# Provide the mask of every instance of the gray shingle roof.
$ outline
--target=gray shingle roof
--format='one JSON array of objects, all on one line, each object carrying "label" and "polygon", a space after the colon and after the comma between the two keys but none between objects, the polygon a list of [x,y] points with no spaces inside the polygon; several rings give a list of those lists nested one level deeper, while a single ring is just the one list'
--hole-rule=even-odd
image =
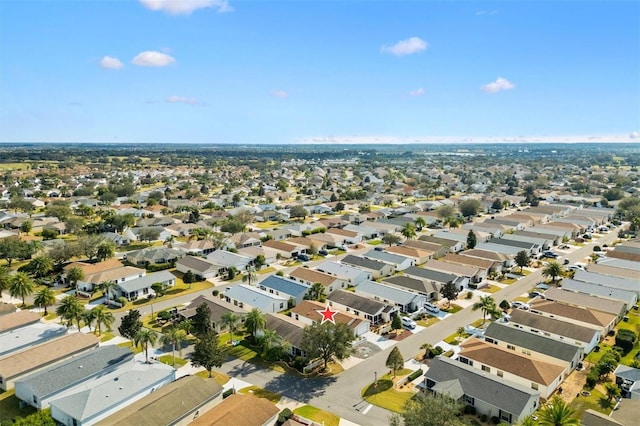
[{"label": "gray shingle roof", "polygon": [[511,322],[539,330],[544,331],[573,339],[577,341],[588,343],[592,341],[597,332],[596,330],[588,327],[578,325],[532,313],[522,310],[515,309],[511,313]]},{"label": "gray shingle roof", "polygon": [[152,284],[159,282],[164,283],[176,279],[175,275],[168,271],[164,270],[144,276],[145,277],[138,278],[120,283],[118,283],[118,287],[122,289],[127,292],[139,291],[145,288],[150,288]]},{"label": "gray shingle roof", "polygon": [[394,276],[388,278],[382,281],[398,287],[405,288],[414,291],[428,294],[439,291],[435,284],[423,280],[412,278],[405,276]]},{"label": "gray shingle roof", "polygon": [[87,378],[99,373],[106,369],[114,368],[116,366],[133,360],[134,354],[127,348],[122,348],[114,345],[110,345],[97,348],[87,353],[81,354],[61,364],[56,365],[28,376],[16,383],[24,382],[32,389],[34,394],[40,399],[59,390],[80,382]]},{"label": "gray shingle roof", "polygon": [[576,353],[582,350],[579,346],[559,341],[521,330],[517,328],[495,322],[490,324],[485,331],[484,336],[490,338],[524,348],[562,360],[566,362],[570,362],[576,358]]},{"label": "gray shingle roof", "polygon": [[386,285],[368,280],[359,284],[356,288],[356,293],[364,293],[381,298],[381,299],[388,300],[394,303],[399,303],[403,305],[407,305],[413,303],[419,303],[425,301],[424,297],[413,292],[410,292],[390,285]]},{"label": "gray shingle roof", "polygon": [[348,291],[340,290],[334,290],[327,298],[327,300],[335,302],[351,308],[358,311],[366,313],[371,315],[375,315],[382,311],[387,305],[381,302],[357,295]]},{"label": "gray shingle roof", "polygon": [[437,357],[432,362],[424,376],[438,383],[450,381],[458,381],[460,386],[466,395],[487,403],[517,416],[521,415],[531,399],[539,400],[539,392],[505,380],[446,357]]},{"label": "gray shingle roof", "polygon": [[413,276],[444,284],[455,281],[457,277],[456,275],[437,271],[433,270],[429,270],[419,267],[414,266],[407,268],[404,272],[405,275]]},{"label": "gray shingle roof", "polygon": [[362,257],[351,255],[346,255],[342,260],[343,263],[349,264],[354,266],[371,270],[378,271],[382,270],[386,265],[385,263],[375,260],[362,258]]}]

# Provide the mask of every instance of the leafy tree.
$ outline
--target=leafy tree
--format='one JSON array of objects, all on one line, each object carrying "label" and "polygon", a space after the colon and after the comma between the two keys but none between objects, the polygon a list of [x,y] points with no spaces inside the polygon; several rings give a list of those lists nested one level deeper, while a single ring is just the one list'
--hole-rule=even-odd
[{"label": "leafy tree", "polygon": [[158,337],[157,333],[153,330],[146,328],[141,328],[134,337],[134,343],[137,347],[139,345],[144,350],[145,354],[146,363],[149,363],[148,358],[148,347],[149,345],[153,346],[156,342]]},{"label": "leafy tree", "polygon": [[25,221],[20,225],[20,231],[28,235],[29,233],[32,229],[32,225],[31,221],[27,221],[29,220]]},{"label": "leafy tree", "polygon": [[543,426],[580,426],[580,420],[575,411],[567,405],[563,399],[556,395],[551,399],[550,403],[544,406],[540,411],[538,422],[538,425]]},{"label": "leafy tree", "polygon": [[542,275],[545,277],[551,277],[553,283],[557,282],[558,278],[564,275],[563,267],[559,263],[555,261],[550,261],[542,271]]},{"label": "leafy tree", "polygon": [[393,376],[395,379],[397,370],[401,369],[404,365],[404,359],[398,347],[394,346],[392,350],[389,354],[386,361],[386,367],[393,371]]},{"label": "leafy tree", "polygon": [[158,240],[160,236],[160,229],[152,227],[145,227],[140,229],[138,233],[138,239],[142,241],[147,241],[148,245],[149,244],[153,241]]},{"label": "leafy tree", "polygon": [[443,220],[448,217],[454,216],[456,211],[455,212],[455,207],[454,207],[450,205],[443,205],[438,207],[435,211],[438,216],[441,220]]},{"label": "leafy tree", "polygon": [[401,231],[401,233],[405,238],[410,239],[415,238],[417,234],[416,231],[415,224],[411,222],[406,222],[403,227]]},{"label": "leafy tree", "polygon": [[56,313],[60,318],[64,320],[67,327],[70,327],[75,320],[79,331],[80,329],[80,322],[82,318],[82,315],[85,310],[84,307],[75,296],[68,295],[63,298],[60,302],[56,309]]},{"label": "leafy tree", "polygon": [[389,246],[400,243],[401,241],[401,237],[395,234],[391,233],[385,233],[387,234],[383,235],[381,239],[383,243],[387,244]]},{"label": "leafy tree", "polygon": [[210,331],[212,330],[211,316],[211,312],[209,306],[205,303],[203,303],[197,306],[195,315],[191,318],[193,327],[193,333],[198,337],[206,335]]},{"label": "leafy tree", "polygon": [[264,313],[257,308],[253,308],[245,317],[244,322],[245,327],[247,330],[255,338],[258,331],[264,330],[266,323],[266,318]]},{"label": "leafy tree", "polygon": [[10,270],[8,267],[4,266],[0,266],[0,299],[2,296],[2,291],[6,290],[10,287],[11,281],[11,277]]},{"label": "leafy tree", "polygon": [[233,280],[235,277],[238,271],[237,270],[234,266],[232,266],[228,268],[227,273],[227,279],[229,280]]},{"label": "leafy tree", "polygon": [[305,219],[309,214],[308,210],[302,206],[297,205],[290,208],[290,217],[293,218],[300,218]]},{"label": "leafy tree", "polygon": [[614,383],[609,382],[605,383],[605,388],[607,397],[607,401],[609,401],[609,402],[614,398],[619,397],[621,393],[620,388]]},{"label": "leafy tree", "polygon": [[36,278],[41,278],[49,274],[53,269],[53,261],[49,257],[43,256],[37,256],[30,261],[25,268]]},{"label": "leafy tree", "polygon": [[159,282],[156,282],[151,285],[152,290],[156,293],[157,297],[161,297],[164,296],[165,292],[165,288],[163,283]]},{"label": "leafy tree", "polygon": [[458,208],[461,213],[464,217],[471,217],[475,216],[479,213],[482,208],[480,201],[476,199],[468,199],[463,201],[458,204]]},{"label": "leafy tree", "polygon": [[323,302],[326,300],[325,295],[325,287],[319,282],[315,282],[308,290],[305,296],[305,299]]},{"label": "leafy tree", "polygon": [[192,271],[190,270],[188,270],[183,276],[183,282],[186,284],[190,284],[194,282],[195,281],[195,277]]},{"label": "leafy tree", "polygon": [[261,347],[261,354],[265,359],[274,361],[280,358],[289,348],[289,344],[279,335],[273,330],[264,330],[259,340],[259,343]]},{"label": "leafy tree", "polygon": [[0,258],[7,260],[7,266],[11,266],[13,260],[18,259],[25,259],[30,257],[34,252],[34,246],[27,241],[23,241],[18,237],[9,237],[0,239]]},{"label": "leafy tree", "polygon": [[254,261],[255,268],[256,270],[260,270],[265,264],[266,266],[266,260],[264,256],[264,255],[261,254],[257,256]]},{"label": "leafy tree", "polygon": [[345,208],[345,204],[343,202],[339,201],[340,202],[336,203],[336,211],[338,212],[342,212]]},{"label": "leafy tree", "polygon": [[108,311],[107,307],[104,305],[99,305],[94,308],[91,311],[93,315],[96,325],[94,333],[101,334],[101,326],[104,325],[110,332],[111,326],[115,320],[115,319],[112,313]]},{"label": "leafy tree", "polygon": [[224,327],[228,327],[230,332],[230,340],[233,345],[233,335],[236,329],[238,324],[240,321],[240,317],[232,311],[226,313],[221,316],[221,325]]},{"label": "leafy tree", "polygon": [[205,334],[203,335],[195,345],[191,358],[193,365],[197,367],[203,366],[209,373],[209,377],[211,378],[213,368],[222,366],[226,358],[227,354],[225,347],[219,343],[217,335],[214,331],[210,330]]},{"label": "leafy tree", "polygon": [[466,239],[467,245],[467,249],[474,249],[477,244],[477,239],[476,235],[473,230],[470,230],[467,235],[467,241]]},{"label": "leafy tree", "polygon": [[55,303],[56,299],[55,294],[51,289],[47,287],[43,287],[35,294],[34,301],[34,305],[44,308],[44,315],[46,316],[48,313],[47,308]]},{"label": "leafy tree", "polygon": [[85,278],[83,270],[79,267],[71,267],[67,272],[67,278],[69,281],[72,287],[74,287],[76,292],[76,297],[78,293],[78,282],[84,279]]},{"label": "leafy tree", "polygon": [[45,207],[44,211],[46,215],[58,218],[59,220],[63,222],[73,214],[73,213],[67,202],[63,201],[53,201]]},{"label": "leafy tree", "polygon": [[104,241],[104,237],[97,235],[83,235],[78,237],[76,244],[77,249],[78,253],[84,254],[90,261],[97,256],[98,250],[99,245]]},{"label": "leafy tree", "polygon": [[456,300],[458,296],[459,292],[459,291],[454,282],[449,282],[447,283],[441,287],[440,293],[444,299],[445,298],[446,298],[448,303],[448,307],[450,307],[451,303],[452,300]]},{"label": "leafy tree", "polygon": [[13,420],[10,424],[13,426],[32,426],[36,425],[41,426],[56,426],[57,422],[51,417],[51,409],[47,407],[47,409],[35,412],[25,417],[18,417]]},{"label": "leafy tree", "polygon": [[[73,216],[66,219],[64,223],[66,228],[66,232],[71,233],[69,234],[74,234],[82,230],[86,226],[86,222],[84,218],[78,217]],[[52,231],[56,232],[57,235],[57,231]]]},{"label": "leafy tree", "polygon": [[346,323],[342,323],[334,324],[330,322],[320,323],[315,321],[313,324],[304,328],[301,347],[311,359],[319,357],[324,361],[324,368],[326,371],[328,362],[334,357],[341,361],[350,356],[352,352],[352,344],[354,337],[351,331]]},{"label": "leafy tree", "polygon": [[615,355],[611,352],[606,352],[596,364],[596,368],[599,374],[600,378],[606,376],[610,373],[614,371],[618,364],[618,360]]},{"label": "leafy tree", "polygon": [[107,259],[112,258],[115,254],[115,244],[110,241],[102,241],[97,247],[96,252],[96,256],[99,261],[103,261]]},{"label": "leafy tree", "polygon": [[191,320],[192,319],[186,319],[179,322],[178,325],[179,328],[185,331],[186,335],[192,334],[191,333],[193,328],[193,324]]},{"label": "leafy tree", "polygon": [[18,298],[22,298],[22,306],[26,306],[25,302],[25,298],[30,295],[35,291],[35,283],[31,277],[27,273],[23,272],[18,272],[11,278],[11,282],[9,288],[9,292],[12,297]]},{"label": "leafy tree", "polygon": [[514,258],[516,265],[520,267],[520,273],[522,273],[524,267],[528,266],[530,262],[530,258],[528,254],[525,250],[523,250],[518,252]]},{"label": "leafy tree", "polygon": [[397,332],[397,330],[401,330],[402,328],[402,322],[400,316],[401,315],[395,315],[392,317],[391,328],[391,329]]},{"label": "leafy tree", "polygon": [[423,355],[423,359],[428,359],[431,353],[432,348],[433,350],[433,345],[427,342],[421,345],[420,348],[425,350],[425,354]]},{"label": "leafy tree", "polygon": [[121,324],[118,328],[120,335],[128,339],[133,340],[142,327],[141,315],[138,310],[133,309],[129,310],[128,314],[121,318]]},{"label": "leafy tree", "polygon": [[177,346],[181,357],[182,352],[182,344],[186,338],[186,332],[178,327],[172,326],[167,329],[161,339],[161,344],[168,344],[172,346],[172,365],[175,366],[175,350]]},{"label": "leafy tree", "polygon": [[483,324],[485,323],[487,315],[494,315],[498,311],[495,300],[490,296],[484,296],[479,298],[481,299],[472,305],[472,311],[481,310],[483,314]]},{"label": "leafy tree", "polygon": [[505,299],[503,299],[500,303],[499,305],[500,309],[501,309],[506,312],[511,306],[509,302]]},{"label": "leafy tree", "polygon": [[391,426],[399,426],[402,424],[405,426],[465,426],[468,424],[461,415],[462,415],[463,404],[460,403],[447,396],[438,394],[433,395],[431,394],[418,393],[405,404],[403,413],[400,415],[397,414],[391,417],[390,422]]}]

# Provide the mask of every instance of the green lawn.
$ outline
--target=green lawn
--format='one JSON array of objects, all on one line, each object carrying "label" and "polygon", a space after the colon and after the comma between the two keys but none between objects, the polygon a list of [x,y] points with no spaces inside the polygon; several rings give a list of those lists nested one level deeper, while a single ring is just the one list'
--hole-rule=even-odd
[{"label": "green lawn", "polygon": [[118,347],[124,347],[128,348],[135,354],[140,353],[142,352],[142,348],[139,346],[133,346],[133,343],[131,342],[125,342],[117,344]]},{"label": "green lawn", "polygon": [[591,409],[608,415],[611,411],[610,403],[606,400],[606,396],[596,389],[592,389],[589,396],[579,396],[574,399],[569,406],[576,411],[577,417],[581,418],[583,413],[588,409]]},{"label": "green lawn", "polygon": [[465,339],[471,335],[463,332],[462,335],[461,335],[456,332],[444,339],[444,343],[445,342],[452,345],[458,345],[460,341],[464,340]]},{"label": "green lawn", "polygon": [[[238,345],[234,346],[228,348],[228,353],[232,356],[240,359],[244,361],[258,361],[259,357],[258,353],[254,349],[250,348],[248,342],[242,340]],[[228,340],[228,333],[225,339],[225,335],[220,336],[219,339],[224,342]]]},{"label": "green lawn", "polygon": [[462,307],[456,304],[452,304],[447,308],[441,308],[442,311],[445,311],[451,314],[458,312],[463,309]]},{"label": "green lawn", "polygon": [[517,280],[513,278],[507,278],[503,280],[499,280],[500,283],[503,284],[509,285],[515,283]]},{"label": "green lawn", "polygon": [[263,274],[272,273],[276,272],[276,269],[272,267],[268,267],[261,269],[258,271],[255,272],[258,274]]},{"label": "green lawn", "polygon": [[364,388],[362,392],[363,399],[372,404],[397,413],[401,413],[406,403],[414,394],[411,392],[400,392],[393,389],[393,382],[388,379],[380,379],[377,384],[372,384]]},{"label": "green lawn", "polygon": [[101,342],[105,342],[114,338],[115,336],[114,332],[106,331],[104,332],[102,332],[100,339]]},{"label": "green lawn", "polygon": [[340,421],[339,417],[331,413],[324,411],[312,406],[308,405],[304,405],[294,410],[293,412],[298,415],[313,421],[317,423],[323,424],[325,426],[338,426]]},{"label": "green lawn", "polygon": [[[501,288],[497,286],[491,285],[487,285],[489,286],[484,287],[481,289],[478,290],[487,293],[495,293],[502,289]],[[504,282],[503,283],[504,285]]]},{"label": "green lawn", "polygon": [[37,410],[31,406],[27,406],[21,409],[20,410],[18,400],[13,390],[7,392],[3,391],[0,391],[0,422],[9,421],[18,416],[24,417],[35,412]]},{"label": "green lawn", "polygon": [[435,317],[430,317],[430,316],[425,319],[416,321],[417,324],[424,327],[428,327],[440,321],[440,319]]},{"label": "green lawn", "polygon": [[[230,379],[230,377],[220,372],[213,370],[212,372],[213,380],[215,380],[218,384],[223,385],[227,383]],[[208,371],[204,370],[205,371],[200,371],[194,374],[197,376],[201,377],[205,379],[209,379],[209,375]]]},{"label": "green lawn", "polygon": [[367,241],[368,246],[369,245],[376,246],[382,244],[382,241],[378,239],[373,239],[375,240],[371,240]]},{"label": "green lawn", "polygon": [[281,399],[281,395],[255,386],[249,386],[238,390],[239,393],[246,394],[251,394],[255,396],[260,398],[264,398],[270,401],[276,405]]},{"label": "green lawn", "polygon": [[[161,362],[169,365],[174,366],[174,360],[172,355],[164,355],[157,358],[157,360]],[[175,358],[175,368],[179,368],[185,365],[186,365],[187,361],[185,359],[179,358],[177,355]]]}]

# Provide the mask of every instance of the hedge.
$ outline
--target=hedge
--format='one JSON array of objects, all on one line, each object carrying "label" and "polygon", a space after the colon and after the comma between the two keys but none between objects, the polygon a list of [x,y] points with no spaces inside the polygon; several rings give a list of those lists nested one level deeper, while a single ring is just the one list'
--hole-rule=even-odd
[{"label": "hedge", "polygon": [[409,375],[407,379],[408,382],[411,382],[423,374],[423,372],[421,369],[417,369],[419,370],[416,370]]}]

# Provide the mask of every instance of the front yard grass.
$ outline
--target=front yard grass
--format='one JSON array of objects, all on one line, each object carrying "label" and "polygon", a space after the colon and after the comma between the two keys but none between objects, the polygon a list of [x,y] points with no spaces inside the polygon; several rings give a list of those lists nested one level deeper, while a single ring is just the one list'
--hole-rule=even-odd
[{"label": "front yard grass", "polygon": [[10,421],[16,417],[24,417],[35,412],[36,409],[27,404],[22,410],[19,406],[18,398],[15,395],[14,389],[10,391],[0,391],[0,422]]},{"label": "front yard grass", "polygon": [[513,278],[506,278],[502,280],[497,281],[500,282],[502,284],[509,285],[515,283],[517,280]]},{"label": "front yard grass", "polygon": [[[212,379],[222,386],[223,385],[227,383],[230,379],[230,377],[225,374],[215,370],[213,370],[212,373]],[[205,379],[209,379],[209,375],[208,371],[204,370],[196,373],[194,374],[197,376],[201,377]]]},{"label": "front yard grass", "polygon": [[445,308],[441,308],[442,311],[445,311],[451,314],[458,312],[463,309],[462,307],[456,304],[451,304],[449,307]]},{"label": "front yard grass", "polygon": [[400,392],[393,389],[393,383],[391,379],[380,379],[376,384],[372,384],[364,388],[362,392],[363,399],[372,404],[397,413],[402,413],[406,402],[415,394],[412,392]]},{"label": "front yard grass", "polygon": [[116,335],[112,332],[110,331],[106,331],[101,333],[100,342],[105,342],[110,340],[114,338],[115,336]]},{"label": "front yard grass", "polygon": [[241,389],[237,392],[244,394],[251,394],[257,397],[266,399],[275,404],[276,404],[281,400],[281,395],[255,386],[250,386]]},{"label": "front yard grass", "polygon": [[440,321],[440,319],[436,317],[432,317],[430,316],[425,319],[419,320],[416,321],[417,324],[423,327],[428,327]]},{"label": "front yard grass", "polygon": [[444,339],[444,342],[453,345],[457,345],[462,341],[465,339],[471,335],[467,333],[466,332],[461,334],[461,335],[456,332]]},{"label": "front yard grass", "polygon": [[382,241],[379,239],[373,239],[375,240],[371,240],[367,241],[368,246],[369,245],[376,246],[382,244]]},{"label": "front yard grass", "polygon": [[570,408],[575,409],[577,418],[581,418],[583,413],[588,409],[591,409],[608,415],[610,413],[611,409],[610,403],[606,400],[606,396],[596,389],[592,389],[589,396],[585,396],[581,395],[577,397],[569,404]]},{"label": "front yard grass", "polygon": [[264,274],[276,272],[276,269],[272,267],[265,267],[267,268],[263,268],[255,272],[258,274]]},{"label": "front yard grass", "polygon": [[304,405],[293,410],[294,413],[298,415],[308,419],[325,426],[338,426],[340,421],[340,417],[328,412],[324,411],[312,406],[308,405]]},{"label": "front yard grass", "polygon": [[[172,355],[163,355],[159,357],[158,356],[157,360],[168,365],[174,366],[174,359]],[[177,355],[175,358],[175,368],[179,368],[185,365],[186,365],[187,361],[185,359],[179,358]],[[207,375],[208,377],[208,372]]]},{"label": "front yard grass", "polygon": [[495,293],[502,289],[501,288],[497,286],[493,285],[489,285],[485,287],[484,287],[478,290],[487,293]]}]

